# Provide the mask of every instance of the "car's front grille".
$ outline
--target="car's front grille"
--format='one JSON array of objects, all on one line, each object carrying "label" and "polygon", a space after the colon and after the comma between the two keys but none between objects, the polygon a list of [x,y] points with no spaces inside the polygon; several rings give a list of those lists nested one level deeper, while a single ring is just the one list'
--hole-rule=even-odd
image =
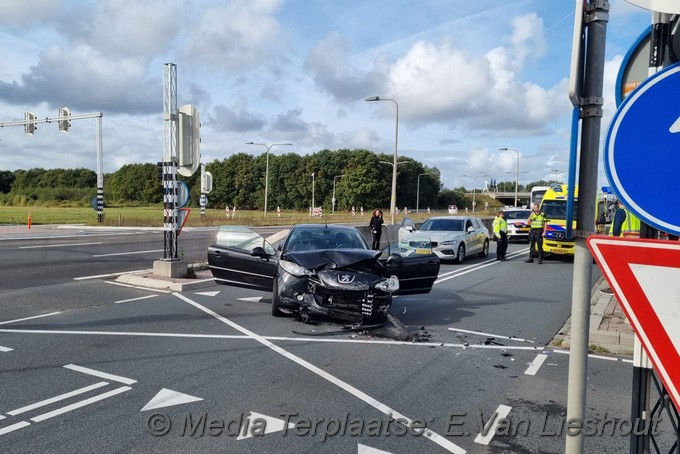
[{"label": "car's front grille", "polygon": [[340,291],[327,289],[319,286],[315,286],[309,290],[316,295],[321,297],[320,305],[329,308],[342,309],[354,312],[359,312],[366,316],[370,316],[380,312],[389,300],[389,295],[381,292],[367,291]]}]

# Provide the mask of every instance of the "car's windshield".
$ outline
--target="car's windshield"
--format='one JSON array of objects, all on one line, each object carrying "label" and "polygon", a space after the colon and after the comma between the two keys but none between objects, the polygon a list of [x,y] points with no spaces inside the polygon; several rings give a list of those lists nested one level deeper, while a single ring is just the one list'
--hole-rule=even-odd
[{"label": "car's windshield", "polygon": [[292,230],[286,244],[285,249],[291,251],[317,250],[330,249],[369,249],[367,242],[364,238],[357,230],[353,229],[334,228],[332,227],[300,226]]},{"label": "car's windshield", "polygon": [[463,231],[464,220],[459,219],[427,219],[421,226],[419,230],[426,231]]},{"label": "car's windshield", "polygon": [[531,210],[518,210],[514,211],[506,211],[505,214],[505,219],[508,220],[524,220],[528,219],[530,214],[531,214]]},{"label": "car's windshield", "polygon": [[[543,211],[549,220],[566,220],[567,200],[544,200],[541,206],[541,211]],[[574,208],[573,219],[576,219],[577,213],[578,202],[574,200]]]}]

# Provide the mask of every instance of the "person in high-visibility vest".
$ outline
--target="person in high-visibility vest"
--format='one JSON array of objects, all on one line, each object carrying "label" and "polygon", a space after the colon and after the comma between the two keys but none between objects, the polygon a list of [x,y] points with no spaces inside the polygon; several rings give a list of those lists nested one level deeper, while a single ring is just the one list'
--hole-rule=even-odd
[{"label": "person in high-visibility vest", "polygon": [[615,203],[616,205],[616,209],[613,221],[611,225],[609,235],[614,236],[637,238],[640,238],[640,219],[627,209],[623,205],[618,199]]},{"label": "person in high-visibility vest", "polygon": [[538,263],[542,265],[544,256],[543,245],[543,239],[548,220],[545,214],[540,209],[539,204],[535,203],[532,206],[532,212],[528,219],[527,223],[530,227],[529,237],[530,241],[529,258],[525,261],[528,263],[533,263],[535,255],[538,255]]},{"label": "person in high-visibility vest", "polygon": [[492,227],[493,225],[494,239],[497,241],[496,260],[502,261],[506,261],[506,253],[508,245],[507,232],[507,222],[504,217],[505,216],[504,211],[500,210],[497,215],[493,222]]}]

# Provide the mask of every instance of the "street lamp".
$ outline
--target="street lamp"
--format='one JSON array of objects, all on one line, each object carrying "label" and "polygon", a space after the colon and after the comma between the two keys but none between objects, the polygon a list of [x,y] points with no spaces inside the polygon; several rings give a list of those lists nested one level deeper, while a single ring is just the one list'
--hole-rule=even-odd
[{"label": "street lamp", "polygon": [[264,201],[264,218],[268,217],[267,216],[267,211],[268,189],[269,164],[269,155],[270,149],[276,146],[292,146],[292,143],[277,143],[269,145],[262,143],[257,143],[250,141],[252,142],[246,142],[247,145],[259,145],[263,146],[267,149],[266,160],[265,190]]},{"label": "street lamp", "polygon": [[417,180],[417,196],[416,209],[416,213],[420,212],[419,211],[419,185],[420,185],[419,181],[421,176],[425,175],[429,175],[429,173],[422,173],[418,175]]},{"label": "street lamp", "polygon": [[552,170],[549,172],[553,175],[553,179],[556,184],[557,182],[557,175],[561,173],[563,173],[559,170]]},{"label": "street lamp", "polygon": [[499,148],[499,151],[513,151],[517,154],[516,169],[515,193],[514,207],[518,207],[518,190],[519,170],[519,166],[520,158],[519,151],[515,149],[511,148],[503,147],[504,148]]},{"label": "street lamp", "polygon": [[334,176],[333,182],[333,186],[332,205],[332,214],[334,214],[334,210],[336,201],[335,195],[336,191],[336,182],[337,178],[343,177],[346,175],[336,175],[338,176]]},{"label": "street lamp", "polygon": [[312,179],[312,216],[314,216],[315,200],[315,174],[314,171],[311,175]]},{"label": "street lamp", "polygon": [[388,98],[382,98],[378,96],[373,96],[365,99],[365,101],[371,102],[378,101],[390,101],[394,103],[396,108],[395,125],[395,140],[393,162],[392,185],[391,190],[390,213],[391,224],[395,225],[396,199],[397,171],[398,141],[398,127],[399,107],[396,100]]},{"label": "street lamp", "polygon": [[473,214],[475,212],[476,202],[475,198],[476,192],[476,180],[478,176],[482,176],[485,177],[490,175],[483,173],[485,172],[479,172],[473,175],[469,175],[465,174],[461,176],[471,178],[473,179],[473,195],[472,210]]}]

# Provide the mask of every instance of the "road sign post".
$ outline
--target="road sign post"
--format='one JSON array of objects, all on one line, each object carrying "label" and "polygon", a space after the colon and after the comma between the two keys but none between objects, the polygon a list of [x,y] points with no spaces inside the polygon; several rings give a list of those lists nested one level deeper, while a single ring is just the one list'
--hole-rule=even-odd
[{"label": "road sign post", "polygon": [[614,237],[592,237],[587,240],[588,246],[617,298],[674,403],[677,409],[680,402],[680,312],[680,243],[661,240],[637,239]]}]

